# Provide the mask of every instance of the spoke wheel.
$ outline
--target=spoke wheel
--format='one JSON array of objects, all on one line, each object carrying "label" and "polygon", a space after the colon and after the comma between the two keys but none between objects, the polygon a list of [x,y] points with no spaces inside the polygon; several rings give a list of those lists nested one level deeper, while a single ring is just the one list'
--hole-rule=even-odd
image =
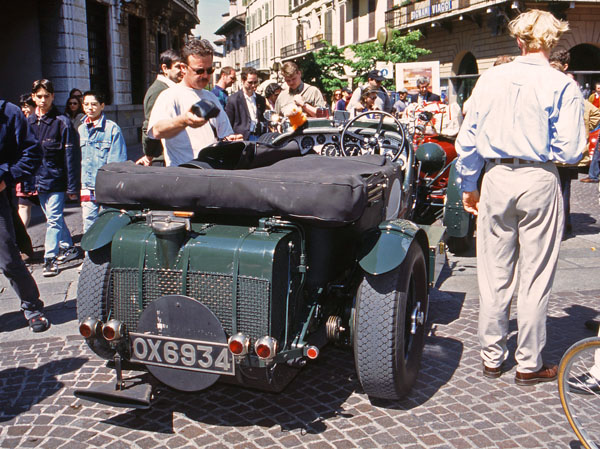
[{"label": "spoke wheel", "polygon": [[568,421],[580,441],[586,449],[598,449],[600,444],[600,423],[597,418],[600,414],[600,381],[584,382],[584,380],[589,379],[590,370],[594,367],[596,357],[600,368],[600,337],[593,337],[579,341],[568,349],[560,362],[558,374],[558,382],[559,394],[562,406]]},{"label": "spoke wheel", "polygon": [[363,389],[370,398],[399,399],[407,394],[416,380],[423,350],[428,302],[427,279],[426,266],[423,252],[419,244],[413,241],[402,264],[392,271],[379,275],[365,275],[357,291],[354,321],[354,351],[356,370]]},{"label": "spoke wheel", "polygon": [[[347,122],[343,129],[340,137],[341,153],[344,156],[351,156],[356,155],[356,146],[361,147],[366,153],[375,154],[386,154],[393,162],[397,161],[401,154],[406,150],[405,146],[406,140],[405,130],[402,124],[393,115],[383,111],[368,111],[358,115]],[[370,119],[373,118],[378,118],[378,123],[376,129],[370,128],[360,128],[353,126],[361,119]],[[383,128],[383,122],[386,117],[392,118],[398,130],[398,133],[393,133]],[[350,138],[357,139],[356,143],[349,143]],[[391,140],[393,143],[386,142]]]}]

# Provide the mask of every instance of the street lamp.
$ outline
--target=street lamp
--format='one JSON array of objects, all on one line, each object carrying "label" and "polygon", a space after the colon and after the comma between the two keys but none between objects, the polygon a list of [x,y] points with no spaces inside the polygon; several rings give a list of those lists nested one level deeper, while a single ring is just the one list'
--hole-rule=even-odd
[{"label": "street lamp", "polygon": [[387,26],[384,27],[380,28],[377,32],[377,39],[380,44],[383,45],[384,49],[385,50],[388,43],[392,40],[393,30]]}]

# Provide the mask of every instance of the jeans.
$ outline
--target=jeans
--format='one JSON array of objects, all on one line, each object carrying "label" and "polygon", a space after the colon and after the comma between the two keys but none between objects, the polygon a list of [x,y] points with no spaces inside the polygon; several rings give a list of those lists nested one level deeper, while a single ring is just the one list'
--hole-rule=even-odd
[{"label": "jeans", "polygon": [[12,211],[8,198],[8,189],[0,192],[0,269],[10,282],[21,302],[21,307],[27,320],[42,314],[44,304],[39,298],[40,296],[39,291],[34,279],[21,258],[16,242]]},{"label": "jeans", "polygon": [[63,215],[65,200],[65,192],[39,192],[38,195],[43,213],[46,217],[47,224],[45,240],[45,250],[44,259],[50,259],[59,255],[59,248],[67,249],[73,245],[71,236]]},{"label": "jeans", "polygon": [[595,148],[595,150],[591,160],[588,175],[590,179],[598,180],[600,175],[600,158],[599,149],[600,140],[599,138]]},{"label": "jeans", "polygon": [[92,201],[82,201],[81,204],[82,209],[83,227],[83,233],[87,232],[88,230],[97,219],[100,208],[98,204]]}]

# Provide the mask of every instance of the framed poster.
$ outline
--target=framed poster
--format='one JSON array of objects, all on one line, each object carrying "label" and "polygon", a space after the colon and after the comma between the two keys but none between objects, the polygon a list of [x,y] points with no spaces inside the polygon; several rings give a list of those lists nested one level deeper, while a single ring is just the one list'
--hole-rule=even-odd
[{"label": "framed poster", "polygon": [[417,85],[417,79],[424,76],[428,77],[430,80],[430,89],[433,93],[440,94],[440,76],[439,61],[430,61],[426,62],[398,63],[396,65],[396,90],[398,91],[402,88],[406,88],[410,94],[415,94],[418,92]]}]

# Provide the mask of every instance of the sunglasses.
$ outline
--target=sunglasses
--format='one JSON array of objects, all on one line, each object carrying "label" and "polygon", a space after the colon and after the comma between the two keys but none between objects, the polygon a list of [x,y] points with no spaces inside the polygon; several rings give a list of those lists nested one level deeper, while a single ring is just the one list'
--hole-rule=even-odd
[{"label": "sunglasses", "polygon": [[206,68],[208,69],[201,68],[195,69],[190,66],[187,66],[190,70],[198,75],[204,75],[204,73],[211,75],[215,71],[214,67]]},{"label": "sunglasses", "polygon": [[247,81],[245,82],[251,85],[257,85],[258,83],[258,81]]}]

